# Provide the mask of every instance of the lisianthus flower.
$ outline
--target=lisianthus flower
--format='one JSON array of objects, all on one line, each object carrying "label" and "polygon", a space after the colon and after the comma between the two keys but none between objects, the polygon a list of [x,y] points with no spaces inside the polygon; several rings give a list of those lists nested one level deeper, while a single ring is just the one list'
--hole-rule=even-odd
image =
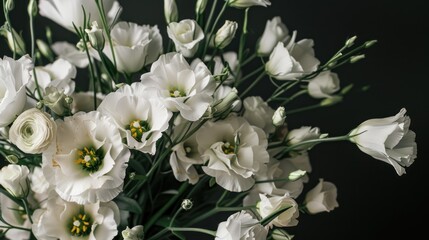
[{"label": "lisianthus flower", "polygon": [[166,131],[169,127],[168,123],[172,115],[158,98],[146,98],[150,94],[145,91],[142,83],[134,83],[130,86],[126,85],[116,91],[107,95],[98,108],[99,111],[113,118],[120,131],[123,138],[126,138],[126,142],[129,148],[137,150],[154,155],[156,151],[156,141],[162,137],[162,132]]},{"label": "lisianthus flower", "polygon": [[339,206],[337,199],[337,188],[333,183],[324,181],[323,179],[320,179],[318,184],[306,194],[305,200],[305,204],[306,210],[310,213],[314,214],[322,212],[330,212],[335,208]]},{"label": "lisianthus flower", "polygon": [[285,42],[289,37],[289,31],[285,24],[282,22],[281,17],[277,16],[272,19],[267,21],[264,31],[261,37],[258,42],[257,47],[257,54],[261,56],[269,56],[273,50],[276,46],[278,42]]},{"label": "lisianthus flower", "polygon": [[168,35],[170,39],[175,43],[176,51],[182,53],[186,57],[193,57],[197,50],[200,42],[204,39],[204,32],[195,20],[187,19],[178,22],[172,22],[168,24],[167,31]]},{"label": "lisianthus flower", "polygon": [[356,143],[360,150],[377,159],[388,163],[394,167],[398,175],[401,175],[405,173],[405,168],[412,164],[417,155],[417,146],[415,140],[416,135],[413,131],[409,130],[411,119],[405,115],[406,109],[402,108],[399,113],[394,116],[385,118],[368,120],[362,123],[349,134],[352,142]]},{"label": "lisianthus flower", "polygon": [[267,150],[267,140],[266,135],[262,129],[250,125],[244,118],[232,116],[224,120],[215,122],[207,122],[196,134],[196,138],[199,145],[198,147],[200,152],[207,165],[203,167],[204,172],[210,176],[215,177],[217,184],[230,191],[237,192],[245,191],[251,188],[255,182],[254,175],[259,172],[264,170],[269,160],[269,156]]},{"label": "lisianthus flower", "polygon": [[268,230],[262,226],[257,219],[255,219],[252,215],[245,211],[241,211],[234,214],[228,217],[227,221],[221,222],[218,226],[215,240],[263,240],[267,238]]},{"label": "lisianthus flower", "polygon": [[272,122],[272,118],[275,112],[261,97],[257,96],[251,96],[253,97],[248,97],[243,100],[243,105],[245,110],[243,116],[250,124],[258,127],[264,130],[268,134],[275,132],[275,127]]},{"label": "lisianthus flower", "polygon": [[329,71],[328,71],[320,73],[317,77],[316,77],[309,82],[308,89],[309,95],[314,98],[327,98],[332,97],[332,95],[340,89],[340,81],[337,74]]},{"label": "lisianthus flower", "polygon": [[287,194],[283,196],[278,196],[268,197],[262,194],[259,195],[261,200],[257,206],[257,210],[260,215],[264,218],[269,216],[275,212],[282,209],[286,209],[269,223],[268,224],[269,227],[275,226],[277,227],[281,227],[296,226],[298,223],[299,212],[298,205],[294,199]]},{"label": "lisianthus flower", "polygon": [[60,42],[55,42],[51,47],[54,53],[58,55],[58,57],[63,59],[69,62],[75,66],[79,68],[85,68],[87,67],[89,63],[89,59],[87,57],[86,53],[77,49],[75,45],[69,43],[64,41]]},{"label": "lisianthus flower", "polygon": [[130,156],[130,152],[123,143],[120,133],[112,118],[105,116],[98,112],[95,111],[87,113],[81,112],[67,118],[57,120],[57,133],[56,140],[43,154],[43,162],[42,167],[48,181],[55,186],[55,190],[64,200],[75,202],[81,204],[94,203],[98,201],[106,202],[111,200],[119,194],[122,190],[125,173],[125,169]]},{"label": "lisianthus flower", "polygon": [[29,174],[29,170],[27,166],[14,164],[10,164],[3,167],[0,171],[0,185],[4,188],[13,196],[19,198],[25,197],[28,193],[29,186],[27,178]]},{"label": "lisianthus flower", "polygon": [[150,72],[142,75],[141,80],[145,88],[152,88],[149,90],[158,92],[159,96],[163,101],[168,110],[175,112],[180,112],[180,115],[187,120],[192,121],[199,120],[213,101],[212,95],[216,86],[212,76],[205,64],[201,61],[191,68],[184,58],[181,54],[172,52],[161,56],[157,61],[152,64]]},{"label": "lisianthus flower", "polygon": [[[41,0],[39,3],[39,11],[40,15],[48,18],[67,29],[73,32],[75,31],[73,24],[79,27],[84,27],[84,13],[82,8],[84,8],[86,15],[90,17],[89,22],[95,21],[101,24],[101,17],[97,8],[96,1],[78,0],[69,0],[65,1],[61,0]],[[108,23],[111,24],[119,15],[121,7],[117,0],[102,0]]]},{"label": "lisianthus flower", "polygon": [[14,121],[14,120],[23,110],[27,100],[26,91],[26,86],[30,79],[30,72],[32,68],[32,63],[30,58],[27,55],[22,57],[18,60],[14,60],[11,58],[5,56],[3,59],[0,59],[0,127],[4,127],[8,125]]},{"label": "lisianthus flower", "polygon": [[37,209],[32,216],[33,221],[32,230],[37,239],[79,239],[92,240],[101,239],[110,240],[114,238],[118,232],[117,228],[120,220],[120,215],[118,206],[113,202],[100,203],[99,201],[89,204],[81,205],[71,202],[65,201],[53,194],[49,198],[45,208]]}]

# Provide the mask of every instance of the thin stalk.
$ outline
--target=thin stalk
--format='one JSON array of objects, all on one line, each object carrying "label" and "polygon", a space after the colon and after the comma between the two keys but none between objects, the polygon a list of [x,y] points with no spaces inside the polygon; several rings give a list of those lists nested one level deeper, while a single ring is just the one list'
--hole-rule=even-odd
[{"label": "thin stalk", "polygon": [[[33,62],[34,64],[36,60],[34,55],[35,53],[35,42],[34,23],[34,16],[31,14],[33,13],[29,13],[30,28],[31,42],[31,56],[33,60]],[[40,100],[43,100],[43,97],[41,93],[40,87],[38,82],[38,78],[37,76],[35,66],[32,71],[33,71],[34,81],[35,79],[36,90],[39,96]]]},{"label": "thin stalk", "polygon": [[248,206],[244,207],[216,207],[205,213],[195,218],[187,223],[186,226],[191,226],[208,218],[217,213],[222,212],[232,212],[239,211],[243,210],[250,209],[254,208],[256,206]]},{"label": "thin stalk", "polygon": [[27,200],[26,199],[22,199],[22,202],[26,213],[31,224],[33,224],[32,215],[28,206]]},{"label": "thin stalk", "polygon": [[217,5],[217,1],[219,0],[214,0],[213,3],[208,19],[204,28],[204,32],[207,32],[211,23],[212,19],[214,15],[215,10]]},{"label": "thin stalk", "polygon": [[299,91],[290,97],[284,100],[280,105],[284,106],[285,105],[289,103],[294,100],[300,96],[301,96],[308,93],[308,90],[306,89],[302,89],[304,90]]},{"label": "thin stalk", "polygon": [[265,75],[265,72],[263,72],[256,78],[255,82],[254,80],[251,85],[244,91],[240,94],[240,98],[242,98],[253,88],[262,80]]},{"label": "thin stalk", "polygon": [[235,87],[240,82],[240,78],[239,73],[241,71],[244,54],[244,50],[245,46],[247,33],[248,17],[249,8],[246,8],[245,13],[243,24],[242,31],[240,38],[239,48],[238,57],[238,65],[235,76],[236,76]]},{"label": "thin stalk", "polygon": [[316,105],[312,105],[304,107],[291,110],[289,110],[285,113],[288,115],[289,115],[302,112],[315,109],[322,107],[325,107],[319,104],[314,104]]},{"label": "thin stalk", "polygon": [[13,51],[13,59],[16,59],[16,41],[15,34],[14,34],[12,25],[9,17],[8,10],[6,8],[6,0],[3,0],[3,10],[6,22],[7,22],[7,26],[10,33],[12,34],[13,48],[12,53]]},{"label": "thin stalk", "polygon": [[207,42],[205,44],[202,56],[204,57],[205,56],[209,45],[211,41],[214,36],[214,31],[223,14],[225,11],[228,4],[228,2],[226,1],[221,10],[217,16],[210,31],[208,35]]},{"label": "thin stalk", "polygon": [[242,78],[241,78],[239,82],[237,80],[237,82],[236,86],[238,86],[243,82],[252,77],[258,73],[262,70],[264,70],[264,66],[260,66],[260,67],[256,69]]},{"label": "thin stalk", "polygon": [[169,230],[173,232],[175,231],[178,232],[195,232],[204,233],[208,235],[214,236],[215,238],[217,232],[209,230],[200,228],[184,228],[170,227]]},{"label": "thin stalk", "polygon": [[106,31],[106,36],[107,36],[111,52],[112,52],[112,56],[114,65],[117,70],[117,64],[113,44],[110,33],[110,26],[108,26],[106,15],[104,11],[104,5],[103,1],[97,0],[96,0],[98,8],[102,22],[104,30]]}]

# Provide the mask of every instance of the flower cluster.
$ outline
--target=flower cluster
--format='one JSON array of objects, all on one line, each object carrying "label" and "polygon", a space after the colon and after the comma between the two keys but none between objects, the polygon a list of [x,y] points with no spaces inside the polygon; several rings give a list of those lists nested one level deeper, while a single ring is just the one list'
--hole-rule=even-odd
[{"label": "flower cluster", "polygon": [[[12,26],[9,16],[14,8],[14,0],[3,0],[6,22],[0,33],[5,36],[13,56],[0,58],[0,154],[7,163],[0,171],[0,231],[8,239],[28,240],[33,236],[38,239],[117,239],[131,240],[154,239],[185,239],[184,232],[197,232],[210,235],[217,240],[258,239],[292,239],[286,229],[298,225],[299,214],[314,214],[331,211],[338,207],[336,185],[322,179],[314,188],[303,194],[312,170],[309,151],[318,144],[335,141],[350,141],[365,153],[394,167],[399,176],[415,161],[417,152],[414,132],[409,130],[410,120],[404,108],[393,117],[367,120],[343,136],[330,137],[317,127],[305,126],[290,128],[287,121],[295,113],[336,104],[351,90],[351,86],[341,87],[338,75],[331,71],[342,65],[362,60],[364,51],[377,41],[368,41],[358,45],[355,37],[348,39],[342,48],[324,64],[316,58],[313,39],[297,39],[297,31],[290,32],[279,16],[269,20],[255,45],[246,41],[249,30],[249,8],[271,6],[270,0],[226,0],[218,13],[218,1],[196,0],[195,5],[195,19],[179,19],[179,8],[174,0],[164,0],[166,29],[119,20],[122,9],[116,0],[29,0],[30,39],[23,39]],[[52,33],[47,30],[46,39],[35,39],[33,28],[38,17],[46,17],[77,35],[77,42],[52,42]],[[194,226],[219,212],[232,212],[227,220],[219,223],[216,231]],[[269,97],[249,95],[261,81],[276,87]],[[221,20],[230,7],[244,10],[244,21]],[[289,104],[306,95],[317,104],[293,109]],[[89,81],[86,87],[74,82],[81,73]],[[257,69],[249,70],[250,63],[261,65]],[[31,49],[27,52],[26,42],[31,42]]]}]

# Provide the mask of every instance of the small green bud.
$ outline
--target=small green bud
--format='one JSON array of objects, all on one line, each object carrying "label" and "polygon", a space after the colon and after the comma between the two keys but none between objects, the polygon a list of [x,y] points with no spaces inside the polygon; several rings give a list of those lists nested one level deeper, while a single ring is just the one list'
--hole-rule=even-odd
[{"label": "small green bud", "polygon": [[8,155],[7,157],[6,155],[6,159],[9,163],[13,164],[17,164],[19,161],[18,157],[14,155]]},{"label": "small green bud", "polygon": [[365,48],[367,48],[371,47],[377,43],[379,41],[375,40],[370,40],[372,41],[367,41],[365,44]]},{"label": "small green bud", "polygon": [[204,13],[205,9],[206,9],[207,3],[209,1],[205,0],[197,0],[196,6],[195,10],[197,15],[200,14]]},{"label": "small green bud", "polygon": [[41,54],[48,59],[53,59],[54,57],[52,50],[50,48],[43,40],[37,39],[36,42],[38,48]]},{"label": "small green bud", "polygon": [[35,0],[30,0],[29,4],[28,5],[27,11],[28,11],[29,16],[37,16],[38,10],[37,1]]},{"label": "small green bud", "polygon": [[348,48],[354,45],[355,41],[357,38],[357,36],[354,36],[350,38],[346,41],[345,46]]},{"label": "small green bud", "polygon": [[189,199],[184,199],[181,204],[182,209],[186,210],[186,211],[191,209],[193,206],[193,202]]},{"label": "small green bud", "polygon": [[320,106],[325,107],[331,106],[336,104],[342,101],[343,99],[343,97],[341,96],[332,96],[334,97],[327,98],[320,102]]},{"label": "small green bud", "polygon": [[0,29],[0,35],[4,36],[6,39],[8,43],[8,45],[11,50],[12,51],[21,56],[26,54],[25,45],[23,38],[13,29],[12,28],[10,32],[8,29],[10,28],[6,25],[1,28]]},{"label": "small green bud", "polygon": [[350,58],[350,63],[352,63],[352,64],[357,62],[365,58],[365,55],[363,54],[359,55],[353,56]]}]

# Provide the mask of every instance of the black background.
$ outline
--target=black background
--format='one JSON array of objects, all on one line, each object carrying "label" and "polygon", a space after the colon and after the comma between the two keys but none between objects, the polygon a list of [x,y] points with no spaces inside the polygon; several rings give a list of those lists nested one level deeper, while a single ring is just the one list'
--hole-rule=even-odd
[{"label": "black background", "polygon": [[[411,239],[410,235],[426,236],[425,226],[428,214],[427,199],[428,181],[424,176],[428,168],[426,143],[429,136],[425,116],[428,108],[426,96],[427,90],[423,84],[428,81],[427,72],[429,51],[428,46],[429,40],[427,36],[429,17],[423,1],[414,0],[393,2],[388,0],[369,0],[355,1],[333,0],[318,1],[302,0],[297,1],[281,0],[272,0],[272,6],[268,8],[251,8],[249,22],[251,45],[261,35],[267,19],[279,15],[290,30],[298,30],[298,39],[311,38],[315,40],[316,55],[322,62],[327,60],[343,43],[350,36],[357,35],[361,41],[375,39],[380,42],[366,53],[367,59],[356,64],[343,67],[337,71],[344,86],[350,83],[355,83],[357,89],[362,86],[371,85],[370,90],[365,92],[357,91],[346,98],[345,102],[333,107],[289,116],[288,121],[292,129],[304,125],[317,126],[332,136],[344,134],[366,119],[393,115],[405,106],[412,120],[411,128],[417,133],[418,158],[403,177],[397,176],[393,168],[362,153],[352,144],[344,142],[317,146],[310,153],[313,169],[310,183],[306,186],[307,190],[314,186],[320,178],[334,182],[338,188],[338,199],[340,206],[331,213],[312,216],[301,215],[299,226],[291,230],[297,235],[295,239]],[[122,19],[142,24],[157,24],[165,34],[165,27],[163,19],[162,0],[122,0],[121,4],[124,8]],[[49,20],[38,18],[36,28],[41,37],[44,24],[50,24],[54,33],[54,40],[76,40],[73,34],[65,31]],[[28,38],[28,28],[22,1],[17,1],[17,6],[12,15],[17,28],[24,31],[24,36]],[[193,0],[177,0],[180,10],[180,19],[193,17]],[[240,10],[230,9],[227,14],[227,18],[240,21],[242,14]],[[269,83],[265,82],[258,91],[265,91],[262,95],[267,96]],[[1,42],[0,55],[8,54],[5,43]],[[85,80],[85,75],[79,75],[78,81]]]}]

